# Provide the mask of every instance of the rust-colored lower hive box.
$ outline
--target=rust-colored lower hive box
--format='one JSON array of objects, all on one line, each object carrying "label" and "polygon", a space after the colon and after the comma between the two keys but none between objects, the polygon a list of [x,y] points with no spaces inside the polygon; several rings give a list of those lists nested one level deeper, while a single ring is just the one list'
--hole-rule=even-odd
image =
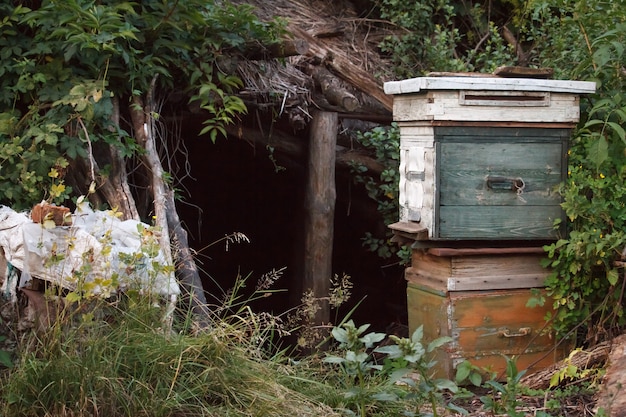
[{"label": "rust-colored lower hive box", "polygon": [[[552,304],[548,299],[543,306],[527,307],[528,302],[541,288],[543,280],[537,278],[537,274],[547,275],[549,271],[537,267],[543,254],[535,253],[508,253],[499,250],[489,255],[483,251],[463,252],[431,250],[432,253],[421,252],[413,254],[413,267],[406,269],[409,325],[411,333],[422,324],[424,329],[424,339],[426,343],[443,336],[452,337],[452,342],[438,349],[436,356],[435,376],[454,379],[457,365],[466,359],[476,366],[494,370],[502,380],[507,365],[504,356],[516,358],[518,370],[538,371],[564,357],[564,348],[555,349],[556,341],[545,321],[546,313],[552,310]],[[517,281],[522,288],[514,288]],[[526,274],[522,274],[526,262]],[[481,273],[481,263],[485,268]]]}]

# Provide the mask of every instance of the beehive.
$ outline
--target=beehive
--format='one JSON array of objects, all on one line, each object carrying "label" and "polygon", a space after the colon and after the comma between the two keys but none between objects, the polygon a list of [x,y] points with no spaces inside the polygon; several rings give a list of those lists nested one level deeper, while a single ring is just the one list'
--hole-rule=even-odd
[{"label": "beehive", "polygon": [[595,92],[595,84],[590,82],[507,78],[437,77],[423,77],[384,84],[386,93],[394,95],[393,117],[400,127],[400,222],[411,223],[424,231],[423,238],[433,240],[537,240],[554,239],[559,232],[553,229],[554,220],[562,218],[561,199],[554,191],[555,186],[566,178],[567,145],[571,130],[579,119],[579,94]]},{"label": "beehive", "polygon": [[436,350],[436,376],[454,380],[458,363],[467,360],[479,367],[491,369],[502,378],[507,365],[503,355],[516,358],[518,369],[532,372],[555,362],[563,357],[564,347],[556,348],[556,341],[545,321],[545,315],[553,308],[549,301],[540,306],[528,307],[527,302],[538,294],[549,271],[541,267],[540,260],[543,256],[541,248],[451,249],[437,248],[428,250],[415,250],[413,254],[412,267],[406,270],[409,325],[411,333],[422,324],[424,331],[424,342],[429,342],[444,335],[452,338],[452,342]]}]

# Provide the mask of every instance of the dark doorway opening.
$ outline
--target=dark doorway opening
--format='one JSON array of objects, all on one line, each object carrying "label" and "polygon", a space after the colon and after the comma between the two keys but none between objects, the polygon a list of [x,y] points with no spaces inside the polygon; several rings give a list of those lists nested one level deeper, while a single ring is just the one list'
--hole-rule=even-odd
[{"label": "dark doorway opening", "polygon": [[[221,138],[214,144],[207,138],[190,134],[186,141],[191,176],[182,184],[190,191],[186,202],[178,202],[180,216],[188,230],[191,247],[196,250],[205,290],[209,303],[220,303],[223,293],[233,286],[238,275],[249,276],[245,291],[253,291],[257,281],[265,273],[286,267],[280,280],[274,284],[274,289],[283,291],[255,303],[255,307],[280,314],[299,302],[300,267],[302,262],[303,192],[306,176],[306,162],[277,155],[275,160],[267,149],[256,146],[238,138]],[[403,268],[393,261],[381,259],[363,247],[361,239],[366,232],[384,228],[376,214],[375,202],[368,200],[365,192],[352,183],[350,172],[344,169],[336,172],[337,194],[333,251],[333,272],[339,275],[348,274],[354,284],[352,299],[335,314],[339,320],[360,301],[353,317],[358,324],[369,323],[378,331],[383,331],[390,323],[406,323],[406,285],[403,278]],[[224,237],[240,231],[249,239],[250,243],[227,241]]]}]

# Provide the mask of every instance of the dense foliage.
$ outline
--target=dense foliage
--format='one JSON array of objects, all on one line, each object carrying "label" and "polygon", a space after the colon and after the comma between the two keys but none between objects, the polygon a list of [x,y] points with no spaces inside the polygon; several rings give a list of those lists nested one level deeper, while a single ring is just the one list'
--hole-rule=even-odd
[{"label": "dense foliage", "polygon": [[[616,261],[621,261],[626,247],[626,190],[623,183],[626,178],[626,112],[625,77],[626,5],[623,1],[609,2],[593,1],[561,6],[562,14],[558,24],[564,37],[556,37],[552,31],[545,39],[554,49],[554,61],[542,50],[545,61],[559,67],[562,74],[572,78],[597,80],[598,93],[582,102],[582,121],[571,143],[568,179],[560,190],[564,198],[563,206],[569,220],[570,234],[547,248],[555,271],[547,282],[557,310],[555,325],[564,332],[584,323],[583,333],[584,340],[594,343],[619,330],[624,323],[624,271]],[[548,20],[546,10],[543,15],[538,14],[538,19]],[[557,22],[552,21],[551,28],[555,27]]]},{"label": "dense foliage", "polygon": [[45,198],[62,202],[72,191],[64,182],[69,167],[77,170],[81,160],[88,161],[90,181],[103,180],[108,174],[107,160],[96,161],[94,147],[103,144],[115,147],[121,156],[126,158],[142,150],[129,123],[128,112],[147,111],[157,118],[160,109],[143,107],[155,86],[170,87],[174,85],[198,103],[207,113],[205,132],[214,140],[226,124],[246,110],[242,101],[233,94],[241,83],[236,77],[219,71],[215,62],[222,55],[239,51],[254,43],[271,44],[277,37],[281,26],[259,22],[249,6],[235,6],[230,3],[194,0],[170,2],[132,2],[75,0],[42,2],[38,7],[29,8],[30,2],[4,1],[0,3],[0,160],[0,201],[17,209],[25,208]]}]

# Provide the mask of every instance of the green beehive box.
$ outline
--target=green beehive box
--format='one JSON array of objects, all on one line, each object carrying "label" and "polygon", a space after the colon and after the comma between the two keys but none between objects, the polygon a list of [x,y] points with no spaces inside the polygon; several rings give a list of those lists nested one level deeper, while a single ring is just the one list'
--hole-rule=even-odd
[{"label": "green beehive box", "polygon": [[567,175],[567,146],[570,129],[522,128],[492,127],[488,128],[470,127],[436,127],[434,131],[435,137],[436,170],[435,177],[435,220],[433,226],[433,239],[537,240],[558,238],[553,222],[558,219],[564,220],[560,196],[555,192],[558,185]]},{"label": "green beehive box", "polygon": [[385,92],[394,95],[393,116],[400,128],[400,224],[393,228],[410,232],[419,240],[530,240],[555,240],[560,233],[553,228],[554,221],[563,217],[555,187],[567,178],[567,149],[569,136],[579,119],[579,95],[595,92],[595,82],[489,77],[422,77],[414,79],[385,83]]}]

